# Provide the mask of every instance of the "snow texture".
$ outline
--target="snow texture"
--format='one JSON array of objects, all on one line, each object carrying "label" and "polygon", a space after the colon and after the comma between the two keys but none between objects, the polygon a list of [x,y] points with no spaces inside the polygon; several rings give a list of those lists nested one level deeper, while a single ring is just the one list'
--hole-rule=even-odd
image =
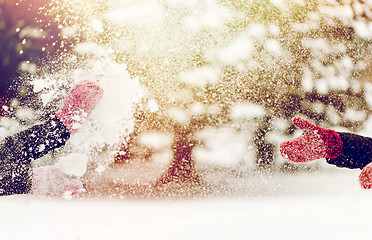
[{"label": "snow texture", "polygon": [[372,192],[360,189],[357,180],[358,172],[349,170],[339,170],[334,172],[286,175],[236,179],[247,189],[236,197],[220,196],[216,198],[202,198],[198,200],[144,200],[140,201],[120,200],[73,200],[69,201],[40,199],[29,196],[13,196],[0,198],[2,238],[12,240],[28,239],[47,240],[91,240],[152,239],[156,240],[191,239],[254,239],[258,240],[275,239],[283,239],[322,240],[331,239],[348,240],[352,239],[365,240],[370,239],[368,232],[372,210]]}]

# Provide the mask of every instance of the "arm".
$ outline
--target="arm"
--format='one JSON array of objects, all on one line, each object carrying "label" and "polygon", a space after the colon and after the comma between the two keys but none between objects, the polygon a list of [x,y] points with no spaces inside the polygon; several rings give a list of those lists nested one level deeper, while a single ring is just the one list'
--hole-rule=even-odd
[{"label": "arm", "polygon": [[338,133],[342,139],[343,145],[343,150],[338,157],[333,159],[327,158],[327,163],[335,165],[338,167],[354,168],[358,168],[362,169],[368,164],[372,161],[372,138],[364,137],[356,134],[348,133]]},{"label": "arm", "polygon": [[329,129],[324,129],[314,125],[299,117],[292,119],[295,126],[304,131],[303,135],[295,139],[281,143],[279,149],[282,156],[289,161],[296,163],[307,162],[322,158],[326,158],[328,163],[339,167],[354,168],[359,168],[363,170],[359,176],[359,181],[363,189],[372,189],[372,139],[370,138],[350,133],[339,133]]},{"label": "arm", "polygon": [[21,164],[28,164],[32,161],[43,156],[49,152],[64,145],[70,137],[70,133],[60,120],[56,118],[49,120],[42,124],[36,125],[24,131],[18,133],[12,136],[5,138],[0,145],[0,156],[2,164],[6,164],[10,162]]},{"label": "arm", "polygon": [[36,125],[26,130],[4,139],[0,145],[0,195],[24,194],[30,192],[32,185],[32,173],[29,164],[33,160],[43,156],[52,150],[63,146],[69,138],[70,134],[65,126],[56,118],[47,121],[41,125]]},{"label": "arm", "polygon": [[[93,82],[83,81],[76,86],[66,97],[62,106],[56,113],[54,118],[47,121],[42,124],[36,125],[28,129],[6,138],[0,142],[0,195],[22,194],[28,193],[33,189],[33,193],[44,193],[42,188],[38,186],[38,181],[34,181],[35,177],[42,178],[43,173],[42,169],[38,169],[36,176],[32,177],[32,172],[29,165],[32,161],[45,155],[49,152],[64,145],[70,137],[70,135],[75,133],[101,99],[103,95],[103,90]],[[63,193],[64,185],[60,184],[61,191],[57,193]],[[32,182],[36,183],[33,186]]]}]

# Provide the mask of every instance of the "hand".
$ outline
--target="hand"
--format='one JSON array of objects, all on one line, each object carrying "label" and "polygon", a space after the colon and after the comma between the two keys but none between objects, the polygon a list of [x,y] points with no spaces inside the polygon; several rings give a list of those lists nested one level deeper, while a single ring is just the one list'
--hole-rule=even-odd
[{"label": "hand", "polygon": [[33,175],[33,184],[31,192],[32,195],[50,198],[64,198],[68,199],[74,195],[76,195],[84,191],[83,184],[79,179],[73,179],[69,178],[66,174],[62,173],[60,169],[52,166],[47,166],[45,167],[38,167],[32,169]]},{"label": "hand", "polygon": [[286,159],[292,162],[299,163],[307,162],[322,158],[337,158],[341,154],[343,146],[342,140],[338,133],[332,130],[322,128],[314,125],[303,119],[299,117],[295,117],[293,120],[293,124],[298,128],[304,131],[303,135],[295,139],[285,142],[281,142],[279,149],[282,156]]},{"label": "hand", "polygon": [[95,83],[87,81],[83,81],[78,83],[72,91],[67,95],[61,108],[57,111],[56,116],[60,121],[64,124],[71,134],[75,133],[81,126],[96,106],[103,96],[103,89],[101,88]]},{"label": "hand", "polygon": [[372,187],[372,163],[369,163],[369,164],[365,166],[362,170],[362,171],[359,176],[359,181],[362,188],[367,189],[371,189]]}]

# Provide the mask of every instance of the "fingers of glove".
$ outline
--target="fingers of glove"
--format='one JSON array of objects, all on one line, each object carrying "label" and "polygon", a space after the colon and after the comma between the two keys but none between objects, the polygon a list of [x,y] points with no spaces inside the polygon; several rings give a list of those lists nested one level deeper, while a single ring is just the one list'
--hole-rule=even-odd
[{"label": "fingers of glove", "polygon": [[319,130],[319,127],[316,126],[312,124],[304,119],[300,117],[294,117],[292,121],[295,126],[300,129],[306,131],[312,131]]},{"label": "fingers of glove", "polygon": [[326,147],[321,137],[317,134],[311,132],[293,140],[281,143],[279,149],[282,156],[286,159],[292,162],[296,163],[300,163],[307,162],[326,157]]},{"label": "fingers of glove", "polygon": [[363,189],[371,189],[372,187],[372,163],[371,163],[364,167],[360,175],[359,176],[359,180],[360,184]]}]

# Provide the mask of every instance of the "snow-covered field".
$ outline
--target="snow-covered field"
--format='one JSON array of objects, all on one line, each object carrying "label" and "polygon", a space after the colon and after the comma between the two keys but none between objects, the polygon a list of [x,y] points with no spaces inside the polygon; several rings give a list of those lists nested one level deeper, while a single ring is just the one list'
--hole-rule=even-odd
[{"label": "snow-covered field", "polygon": [[[252,239],[319,240],[326,239],[349,240],[372,239],[372,191],[362,190],[358,183],[359,170],[346,170],[332,167],[318,171],[280,174],[249,174],[239,177],[222,168],[209,172],[205,179],[211,182],[216,191],[187,198],[134,199],[125,195],[111,199],[107,195],[102,198],[86,195],[70,200],[43,199],[27,195],[0,197],[0,239],[55,240],[114,240],[159,239],[163,240],[192,239]],[[132,56],[140,62],[133,72],[148,70],[145,75],[153,75],[151,79],[159,79],[159,91],[163,96],[167,91],[168,85],[175,86],[171,80],[178,77],[184,86],[177,99],[192,110],[192,114],[214,113],[215,106],[199,104],[191,105],[190,97],[198,89],[217,82],[221,69],[231,65],[240,71],[244,68],[247,72],[270,66],[280,59],[296,62],[297,58],[288,55],[285,44],[281,47],[280,28],[273,23],[268,26],[254,22],[238,35],[233,28],[247,14],[225,6],[224,1],[183,1],[177,0],[159,1],[126,1],[114,0],[109,13],[82,19],[84,23],[92,23],[88,30],[61,25],[63,37],[72,38],[79,36],[80,31],[89,31],[101,37],[107,29],[115,40],[107,44],[88,42],[78,44],[74,50],[76,54],[96,56],[98,60],[93,59],[85,64],[77,65],[79,58],[65,59],[67,67],[57,72],[46,69],[45,74],[32,79],[34,91],[40,95],[45,108],[61,97],[59,91],[82,79],[96,81],[105,89],[105,96],[91,118],[91,122],[71,139],[64,149],[54,156],[58,166],[68,174],[79,176],[86,174],[88,158],[95,153],[110,147],[123,142],[122,136],[127,136],[134,128],[132,107],[148,92],[143,90],[138,77],[133,78],[124,65],[112,60],[118,58],[115,51]],[[315,89],[322,94],[334,88],[345,90],[349,85],[346,80],[352,75],[351,69],[364,64],[353,66],[347,53],[348,45],[331,46],[323,39],[315,39],[318,44],[308,43],[303,46],[320,59],[308,64],[325,76],[320,79],[304,78],[304,91]],[[240,164],[241,155],[250,156],[239,148],[246,149],[249,144],[245,131],[240,138],[225,129],[221,140],[209,132],[203,134],[214,140],[208,147],[215,153],[198,151],[194,157],[214,162],[210,165],[230,163]],[[265,111],[250,104],[232,108],[232,118],[250,124],[247,119],[265,115]],[[362,39],[371,39],[371,24],[360,20],[355,22],[357,35]],[[300,35],[318,26],[320,19],[310,15],[301,26]],[[322,66],[323,59],[329,59],[327,54],[343,57],[333,68]],[[175,120],[185,121],[192,115],[171,110],[165,112]],[[35,120],[36,116],[26,109],[19,109],[17,118],[24,120]],[[137,182],[136,172],[127,171],[120,176],[128,183]],[[11,124],[3,118],[1,125],[9,125],[10,130],[0,128],[0,135],[4,137],[13,133]],[[149,95],[149,111],[156,112],[162,107]],[[113,170],[106,170],[107,162],[95,162],[97,167],[94,173]],[[353,13],[352,9],[344,6],[336,11],[326,11],[334,14]],[[372,117],[360,133],[371,134]],[[171,90],[163,102],[174,104],[174,94]],[[259,41],[264,43],[264,55],[253,46]],[[221,144],[225,149],[232,147],[226,156],[219,151]],[[101,184],[102,192],[109,193],[108,185]],[[87,1],[83,1],[84,9],[94,8]],[[279,6],[285,1],[271,0],[271,4]],[[371,83],[365,83],[366,92],[371,91]],[[197,68],[197,75],[194,68],[202,63],[211,65]],[[275,136],[268,136],[276,139],[274,143],[284,140]],[[351,111],[350,121],[357,112]],[[199,38],[204,39],[199,44],[194,43]],[[44,165],[42,159],[34,165]],[[172,76],[174,72],[179,72],[181,76]],[[80,8],[78,3],[71,13]],[[333,75],[340,72],[346,76]],[[121,26],[124,30],[115,32]],[[320,105],[320,111],[327,107]],[[294,1],[301,5],[304,1]],[[114,159],[105,156],[101,159]],[[279,75],[279,69],[273,75]],[[154,173],[152,166],[149,172]]]},{"label": "snow-covered field", "polygon": [[1,239],[51,240],[56,239],[106,239],[250,239],[371,239],[372,191],[363,190],[359,187],[357,179],[359,171],[338,169],[317,172],[279,175],[259,175],[235,179],[231,186],[237,188],[237,193],[232,196],[223,194],[212,197],[208,196],[196,199],[140,200],[105,200],[91,199],[53,200],[36,198],[29,196],[13,196],[0,198],[1,226]]}]

